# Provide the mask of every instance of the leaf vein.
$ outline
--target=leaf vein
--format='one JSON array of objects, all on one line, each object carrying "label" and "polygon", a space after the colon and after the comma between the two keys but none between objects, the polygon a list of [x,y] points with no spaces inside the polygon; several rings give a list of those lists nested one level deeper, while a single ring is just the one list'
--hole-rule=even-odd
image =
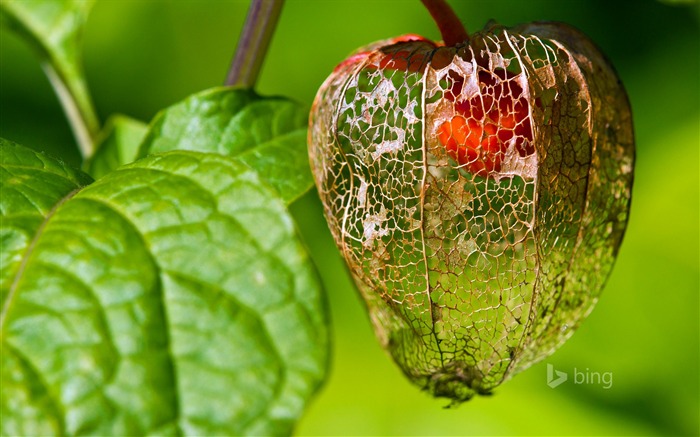
[{"label": "leaf vein", "polygon": [[0,341],[4,338],[5,328],[5,324],[12,304],[14,300],[29,259],[36,246],[38,241],[49,221],[63,204],[75,196],[81,190],[78,187],[59,200],[47,214],[37,230],[30,244],[26,249],[19,267],[16,273],[1,311],[0,312]]}]

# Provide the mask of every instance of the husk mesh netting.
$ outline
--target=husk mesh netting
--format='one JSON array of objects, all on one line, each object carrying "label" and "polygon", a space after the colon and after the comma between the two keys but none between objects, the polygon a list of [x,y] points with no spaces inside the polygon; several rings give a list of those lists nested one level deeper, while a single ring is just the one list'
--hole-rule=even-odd
[{"label": "husk mesh netting", "polygon": [[554,352],[593,308],[614,261],[627,223],[633,171],[634,147],[631,114],[626,95],[610,65],[584,35],[562,24],[536,23],[509,29],[495,24],[471,37],[469,44],[448,48],[414,36],[376,43],[361,50],[337,67],[319,91],[311,115],[309,138],[311,163],[329,227],[364,299],[378,338],[410,380],[434,394],[462,401],[477,393],[487,393],[510,376]]}]

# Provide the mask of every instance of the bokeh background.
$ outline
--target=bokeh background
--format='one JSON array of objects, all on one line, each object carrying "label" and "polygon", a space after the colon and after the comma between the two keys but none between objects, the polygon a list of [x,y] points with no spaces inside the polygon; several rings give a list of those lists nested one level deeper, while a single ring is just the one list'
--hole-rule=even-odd
[{"label": "bokeh background", "polygon": [[[699,424],[699,278],[700,58],[699,5],[681,1],[564,0],[455,0],[450,2],[470,31],[480,28],[491,18],[508,25],[537,20],[566,21],[587,33],[613,61],[628,91],[634,114],[637,143],[636,175],[629,228],[615,268],[596,309],[569,342],[548,359],[499,387],[493,396],[476,398],[456,409],[443,409],[447,401],[433,399],[409,384],[375,340],[363,308],[329,235],[316,193],[310,193],[292,206],[301,231],[316,261],[328,292],[333,326],[334,348],[330,378],[297,428],[298,435],[699,435]],[[85,70],[101,119],[117,111],[148,122],[160,109],[188,95],[223,82],[246,13],[247,1],[159,1],[101,0],[94,7],[85,34]],[[333,67],[354,49],[369,42],[406,33],[417,33],[439,40],[439,33],[418,0],[288,0],[257,87],[261,93],[287,95],[310,106],[316,91]],[[29,47],[4,28],[0,33],[0,136],[80,164],[78,152],[57,100]],[[553,390],[546,385],[546,363],[566,372],[613,372],[613,386],[565,383]]]}]

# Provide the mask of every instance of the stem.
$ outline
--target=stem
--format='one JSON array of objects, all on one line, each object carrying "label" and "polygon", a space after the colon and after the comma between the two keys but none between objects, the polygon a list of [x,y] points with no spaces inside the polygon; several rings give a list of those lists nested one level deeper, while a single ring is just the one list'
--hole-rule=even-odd
[{"label": "stem", "polygon": [[464,43],[469,41],[469,36],[466,29],[453,10],[445,0],[421,0],[423,4],[428,10],[438,26],[444,42],[446,46],[453,46],[459,44]]},{"label": "stem", "polygon": [[285,0],[252,0],[244,26],[240,36],[238,46],[224,85],[252,88],[256,82],[266,53]]},{"label": "stem", "polygon": [[99,122],[85,83],[79,74],[61,74],[49,60],[42,62],[42,66],[60,101],[77,142],[81,154],[84,161],[91,157],[95,149],[94,140],[99,131]]}]

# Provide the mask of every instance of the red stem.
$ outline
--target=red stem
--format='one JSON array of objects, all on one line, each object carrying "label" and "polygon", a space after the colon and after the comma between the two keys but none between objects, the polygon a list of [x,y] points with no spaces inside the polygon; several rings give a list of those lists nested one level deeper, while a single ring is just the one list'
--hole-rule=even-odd
[{"label": "red stem", "polygon": [[469,36],[464,26],[453,10],[445,0],[421,0],[423,4],[428,10],[438,26],[444,42],[446,46],[453,46],[459,44],[464,43],[469,41]]}]

